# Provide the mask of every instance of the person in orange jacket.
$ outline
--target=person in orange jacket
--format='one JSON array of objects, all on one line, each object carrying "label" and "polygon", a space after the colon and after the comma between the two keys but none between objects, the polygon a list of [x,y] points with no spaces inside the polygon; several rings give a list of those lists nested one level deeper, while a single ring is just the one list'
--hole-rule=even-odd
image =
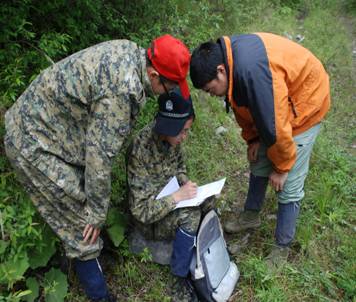
[{"label": "person in orange jacket", "polygon": [[238,218],[227,220],[224,226],[225,231],[232,233],[251,228],[256,228],[261,224],[259,215],[268,183],[277,191],[278,204],[277,223],[275,234],[276,243],[267,258],[269,266],[276,267],[287,260],[290,245],[295,235],[296,224],[301,200],[304,196],[304,182],[308,172],[310,155],[322,121],[330,107],[330,95],[329,78],[322,64],[310,51],[298,44],[283,37],[269,33],[256,33],[219,38],[216,43],[212,42],[203,43],[193,51],[190,67],[190,75],[194,86],[207,92],[214,96],[225,96],[226,109],[232,108],[237,122],[242,127],[242,137],[247,143],[247,156],[250,163],[250,172],[249,189],[243,211]]}]

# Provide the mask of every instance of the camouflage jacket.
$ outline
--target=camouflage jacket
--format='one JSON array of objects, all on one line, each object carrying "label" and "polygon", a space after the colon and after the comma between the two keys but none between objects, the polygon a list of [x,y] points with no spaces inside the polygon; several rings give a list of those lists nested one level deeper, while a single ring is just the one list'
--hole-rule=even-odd
[{"label": "camouflage jacket", "polygon": [[[151,85],[147,75],[145,51],[134,43],[126,40],[113,40],[90,47],[74,54],[60,61],[43,71],[31,84],[7,112],[5,119],[7,135],[23,156],[72,197],[87,204],[87,219],[89,224],[99,226],[104,223],[110,198],[111,186],[111,160],[118,152],[129,133],[137,114],[147,95],[152,95]],[[73,175],[66,175],[55,166],[50,165],[50,156],[59,158],[72,167]]]},{"label": "camouflage jacket", "polygon": [[176,176],[181,186],[188,180],[186,173],[186,168],[183,159],[180,144],[176,147],[170,146],[167,142],[160,140],[159,136],[152,130],[153,124],[149,124],[141,131],[134,140],[128,155],[128,174],[129,196],[130,209],[133,216],[140,224],[152,224],[162,219],[170,212],[174,210],[175,205],[171,196],[166,197],[156,200],[156,197],[167,183],[171,177]]}]

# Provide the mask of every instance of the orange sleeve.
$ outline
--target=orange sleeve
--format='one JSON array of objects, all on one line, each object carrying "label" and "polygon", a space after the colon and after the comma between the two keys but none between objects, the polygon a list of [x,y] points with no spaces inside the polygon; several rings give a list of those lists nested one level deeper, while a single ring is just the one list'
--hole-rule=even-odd
[{"label": "orange sleeve", "polygon": [[233,108],[234,115],[237,122],[241,128],[242,129],[241,134],[242,137],[247,143],[258,138],[258,133],[249,110],[245,107],[236,107],[238,108]]}]

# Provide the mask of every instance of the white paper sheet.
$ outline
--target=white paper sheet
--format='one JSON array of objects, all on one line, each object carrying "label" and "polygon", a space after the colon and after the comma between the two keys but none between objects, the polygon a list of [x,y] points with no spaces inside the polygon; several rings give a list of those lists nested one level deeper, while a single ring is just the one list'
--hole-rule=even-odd
[{"label": "white paper sheet", "polygon": [[177,191],[180,187],[177,180],[176,176],[175,176],[170,179],[170,180],[158,195],[157,194],[156,200],[162,198],[171,194]]},{"label": "white paper sheet", "polygon": [[207,198],[214,195],[220,194],[221,191],[224,185],[226,178],[201,186],[199,186],[197,192],[197,196],[194,198],[186,200],[183,200],[177,203],[175,209],[185,207],[191,207],[198,206]]}]

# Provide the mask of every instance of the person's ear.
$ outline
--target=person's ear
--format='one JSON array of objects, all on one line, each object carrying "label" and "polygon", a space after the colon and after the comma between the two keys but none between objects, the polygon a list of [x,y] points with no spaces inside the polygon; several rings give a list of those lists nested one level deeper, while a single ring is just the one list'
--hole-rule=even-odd
[{"label": "person's ear", "polygon": [[222,73],[220,74],[226,75],[226,69],[224,64],[221,64],[217,66],[217,73]]},{"label": "person's ear", "polygon": [[151,81],[155,79],[159,78],[159,73],[152,67],[148,67],[147,69],[147,73],[150,80]]}]

